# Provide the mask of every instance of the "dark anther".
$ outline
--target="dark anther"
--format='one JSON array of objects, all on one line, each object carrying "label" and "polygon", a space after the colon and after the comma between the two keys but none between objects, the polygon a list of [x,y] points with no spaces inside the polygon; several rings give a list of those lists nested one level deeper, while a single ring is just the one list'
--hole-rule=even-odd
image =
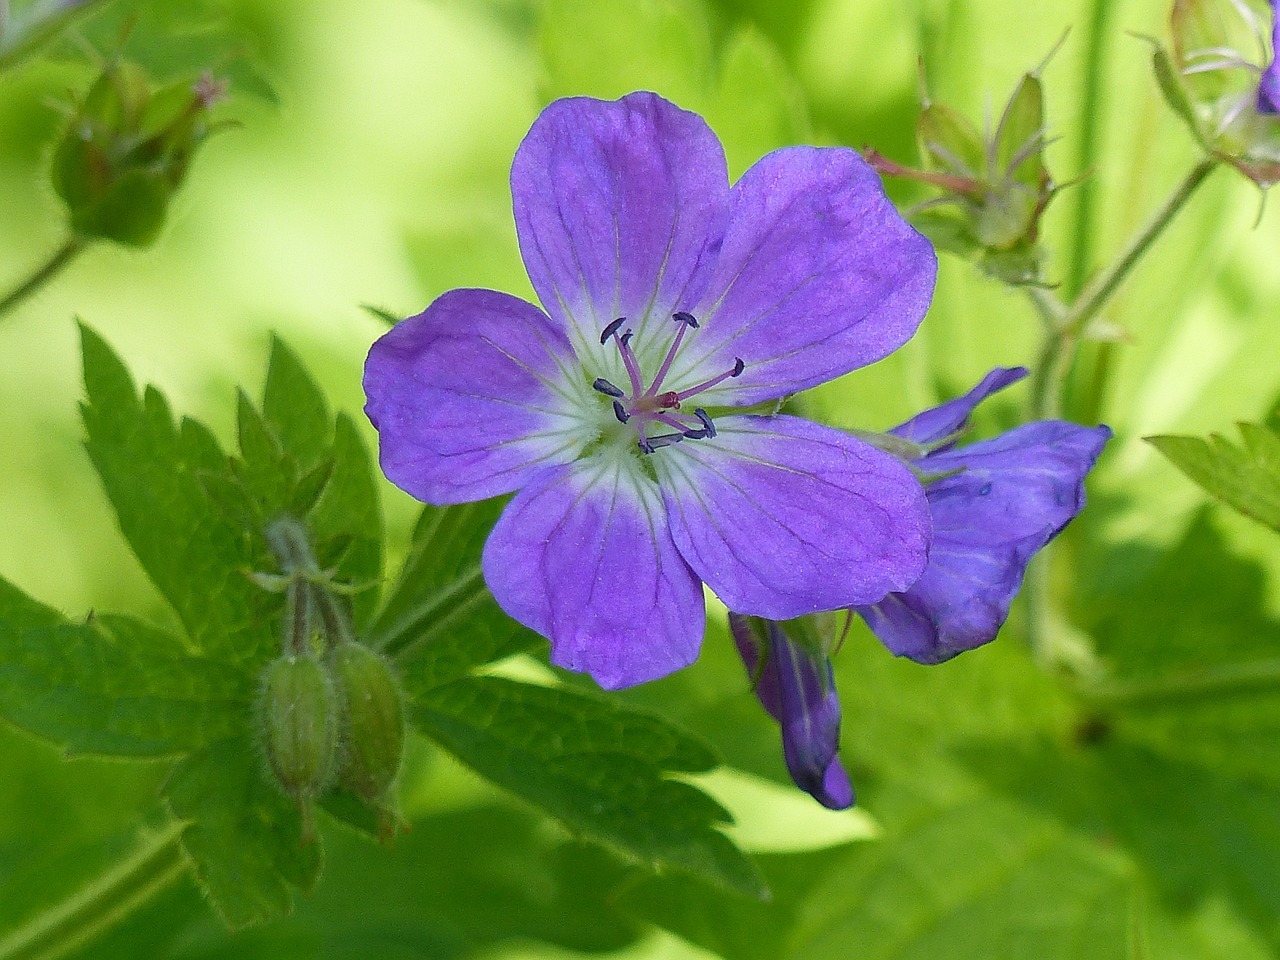
[{"label": "dark anther", "polygon": [[620,423],[627,423],[631,416],[628,414],[620,401],[614,399],[613,404],[613,408],[615,416]]},{"label": "dark anther", "polygon": [[608,396],[615,397],[624,397],[624,392],[604,378],[596,378],[592,385],[595,390]]},{"label": "dark anther", "polygon": [[743,371],[745,366],[744,361],[740,358],[735,358],[735,365],[730,377],[738,377]]},{"label": "dark anther", "polygon": [[657,449],[676,443],[686,438],[689,434],[683,433],[671,433],[639,439],[638,446],[642,453],[651,454]]},{"label": "dark anther", "polygon": [[620,344],[625,347],[633,337],[633,331],[629,329],[624,332],[620,338]]},{"label": "dark anther", "polygon": [[716,430],[714,424],[711,418],[703,408],[695,408],[694,414],[702,424],[703,428],[702,432],[704,437],[716,437]]},{"label": "dark anther", "polygon": [[705,429],[690,429],[682,432],[682,436],[687,439],[696,440],[707,438],[709,435]]},{"label": "dark anther", "polygon": [[625,322],[625,317],[619,317],[605,327],[600,337],[600,342],[602,345],[606,344],[609,338],[614,335],[617,331]]},{"label": "dark anther", "polygon": [[673,321],[682,323],[694,329],[699,328],[699,323],[693,315],[684,311],[678,311],[672,315]]}]

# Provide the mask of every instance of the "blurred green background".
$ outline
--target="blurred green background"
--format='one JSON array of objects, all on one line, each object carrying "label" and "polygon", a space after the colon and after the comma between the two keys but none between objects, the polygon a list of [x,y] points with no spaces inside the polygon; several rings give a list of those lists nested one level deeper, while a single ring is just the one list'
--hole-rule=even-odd
[{"label": "blurred green background", "polygon": [[[912,163],[919,87],[979,121],[1067,34],[1044,74],[1056,179],[1090,176],[1055,201],[1047,218],[1050,274],[1068,290],[1120,248],[1197,158],[1190,137],[1157,95],[1143,34],[1165,36],[1168,3],[1160,0],[909,0],[892,3],[863,0],[230,0],[206,6],[241,38],[275,99],[238,91],[224,111],[241,123],[201,151],[160,243],[144,253],[98,246],[0,327],[0,572],[28,593],[76,617],[92,607],[170,618],[120,538],[80,442],[77,316],[105,334],[141,381],[161,385],[175,406],[231,436],[236,384],[258,392],[271,330],[296,348],[340,409],[359,414],[363,355],[384,327],[361,304],[407,316],[451,286],[489,286],[532,297],[515,244],[506,176],[514,149],[544,102],[566,93],[612,96],[647,87],[705,114],[724,141],[735,177],[765,151],[796,141],[867,146]],[[85,956],[556,957],[597,950],[628,957],[1230,957],[1280,957],[1280,706],[1274,693],[1101,721],[1026,657],[1017,612],[999,643],[934,670],[898,663],[857,631],[836,664],[847,711],[844,748],[870,819],[830,816],[779,786],[748,819],[779,897],[766,908],[736,901],[675,877],[656,881],[580,845],[423,745],[404,787],[413,832],[391,854],[336,834],[321,887],[292,920],[227,940],[192,890],[178,887]],[[1117,435],[1090,484],[1093,505],[1058,557],[1053,584],[1064,638],[1088,637],[1119,672],[1183,655],[1280,657],[1280,547],[1261,528],[1216,507],[1140,439],[1152,433],[1203,433],[1271,415],[1280,389],[1280,214],[1240,177],[1218,170],[1106,313],[1125,332],[1102,411]],[[163,770],[81,760],[62,765],[48,748],[0,727],[0,931],[125,846]],[[944,255],[933,309],[915,340],[889,359],[817,391],[810,411],[836,425],[880,429],[972,384],[991,367],[1032,361],[1038,325],[1023,297]],[[0,78],[0,286],[16,281],[62,240],[62,213],[44,170],[62,119],[47,103],[89,82],[89,66],[63,58],[29,64]],[[775,729],[757,709],[719,625],[695,669],[624,696],[660,710],[714,741],[733,767],[784,785]],[[393,545],[403,545],[416,505],[384,484]],[[983,414],[985,430],[1013,425],[1025,394],[1013,390]],[[162,66],[165,38],[138,33],[138,55]],[[753,794],[731,781],[720,788],[731,808],[750,814]],[[848,844],[879,822],[883,839]],[[136,3],[142,23],[167,5]]]}]

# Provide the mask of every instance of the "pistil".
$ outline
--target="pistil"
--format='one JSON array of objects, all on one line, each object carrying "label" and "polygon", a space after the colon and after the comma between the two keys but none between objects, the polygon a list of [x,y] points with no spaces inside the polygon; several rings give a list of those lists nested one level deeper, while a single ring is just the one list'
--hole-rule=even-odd
[{"label": "pistil", "polygon": [[[684,391],[662,391],[663,382],[669,373],[687,333],[701,326],[692,314],[680,310],[671,316],[678,329],[652,382],[646,390],[639,361],[630,345],[633,333],[626,325],[626,317],[618,318],[607,325],[601,333],[601,345],[614,339],[630,382],[630,395],[604,377],[595,379],[592,385],[595,390],[611,398],[615,417],[622,423],[634,422],[638,437],[637,444],[642,453],[651,454],[657,449],[688,439],[703,439],[716,436],[715,424],[703,408],[694,408],[693,415],[699,425],[691,425],[671,413],[681,409],[682,402],[729,379],[738,377],[745,368],[744,360],[736,357],[733,368]],[[652,422],[661,423],[677,432],[650,436],[646,432],[646,426]]]}]

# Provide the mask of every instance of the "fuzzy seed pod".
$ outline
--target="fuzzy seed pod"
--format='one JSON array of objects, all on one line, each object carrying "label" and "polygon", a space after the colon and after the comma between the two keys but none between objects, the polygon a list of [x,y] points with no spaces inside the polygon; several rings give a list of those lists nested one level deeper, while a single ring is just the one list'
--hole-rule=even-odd
[{"label": "fuzzy seed pod", "polygon": [[375,652],[359,644],[344,644],[335,651],[333,663],[339,698],[343,709],[344,748],[339,767],[339,781],[365,800],[372,802],[382,798],[398,774],[404,755],[404,713],[401,695],[386,660]]},{"label": "fuzzy seed pod", "polygon": [[286,792],[303,802],[323,789],[332,777],[336,753],[339,711],[333,682],[324,666],[313,657],[287,654],[270,663],[264,671],[260,699],[260,718],[268,760],[279,783]]}]

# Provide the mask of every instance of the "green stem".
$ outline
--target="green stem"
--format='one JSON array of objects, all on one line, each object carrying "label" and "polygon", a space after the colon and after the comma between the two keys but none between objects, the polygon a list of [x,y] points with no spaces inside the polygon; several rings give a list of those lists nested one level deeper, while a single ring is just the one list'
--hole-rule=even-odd
[{"label": "green stem", "polygon": [[0,960],[55,960],[66,955],[115,925],[179,879],[186,872],[186,863],[180,848],[181,824],[172,824],[163,831],[145,840],[129,858],[111,868],[69,899],[36,916],[0,942]]},{"label": "green stem", "polygon": [[[1086,42],[1084,81],[1081,106],[1082,125],[1077,160],[1077,175],[1089,172],[1095,167],[1098,150],[1099,135],[1104,123],[1104,101],[1102,94],[1104,87],[1105,51],[1113,32],[1110,28],[1112,16],[1120,4],[1115,0],[1094,0],[1089,22],[1089,32]],[[1091,258],[1095,231],[1095,211],[1097,195],[1097,185],[1094,177],[1085,177],[1078,189],[1075,213],[1074,243],[1071,253],[1065,283],[1068,296],[1074,298],[1084,286]]]},{"label": "green stem", "polygon": [[1087,700],[1100,706],[1128,706],[1172,703],[1203,697],[1261,689],[1280,689],[1280,658],[1246,663],[1228,664],[1152,680],[1124,682],[1108,682],[1082,687],[1080,693]]},{"label": "green stem", "polygon": [[88,240],[78,236],[72,236],[42,265],[38,268],[25,280],[20,283],[0,301],[0,317],[2,317],[44,286],[76,258],[88,246]]},{"label": "green stem", "polygon": [[1033,376],[1030,419],[1044,419],[1059,416],[1063,391],[1078,342],[1090,323],[1101,311],[1119,289],[1132,271],[1216,166],[1216,159],[1206,158],[1196,165],[1160,209],[1114,263],[1094,279],[1053,323],[1041,307],[1042,316],[1049,320]]}]

